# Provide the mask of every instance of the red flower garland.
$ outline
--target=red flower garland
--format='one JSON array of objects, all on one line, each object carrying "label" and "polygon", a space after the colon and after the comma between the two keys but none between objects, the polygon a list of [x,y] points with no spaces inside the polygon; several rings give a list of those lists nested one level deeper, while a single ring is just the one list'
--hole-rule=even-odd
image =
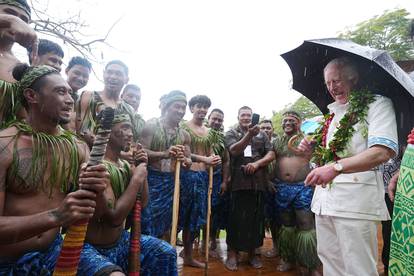
[{"label": "red flower garland", "polygon": [[335,115],[333,112],[325,121],[324,124],[322,131],[322,141],[321,143],[322,147],[326,147],[327,141],[327,135],[329,128],[330,125]]},{"label": "red flower garland", "polygon": [[[322,132],[322,141],[321,143],[322,147],[326,147],[327,143],[327,135],[329,128],[330,125],[335,115],[333,112],[326,120],[323,127]],[[331,148],[332,151],[334,156],[333,155],[334,161],[336,161],[340,160],[340,156],[339,158],[336,153],[336,149],[335,148]]]}]

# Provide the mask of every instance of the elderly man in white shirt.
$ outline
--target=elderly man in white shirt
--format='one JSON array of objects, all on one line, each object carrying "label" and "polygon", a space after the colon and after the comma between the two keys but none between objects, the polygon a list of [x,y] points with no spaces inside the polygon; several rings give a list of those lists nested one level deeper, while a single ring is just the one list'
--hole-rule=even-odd
[{"label": "elderly man in white shirt", "polygon": [[[337,153],[330,143],[336,139],[341,139],[334,134],[341,133],[342,140],[346,135],[339,122],[345,115],[349,115],[351,107],[349,100],[358,82],[358,71],[350,59],[343,57],[335,59],[328,63],[324,70],[325,83],[329,92],[335,101],[328,106],[330,115],[325,125],[325,133],[322,133],[323,147],[332,151],[334,158],[328,162],[323,162],[307,176],[305,183],[316,187],[312,203],[312,210],[316,215],[316,223],[318,255],[323,264],[324,276],[352,275],[357,276],[379,275],[376,267],[377,259],[377,226],[381,220],[386,220],[390,219],[384,199],[384,187],[381,174],[376,167],[393,157],[398,151],[397,131],[395,114],[391,100],[385,97],[377,95],[372,95],[371,100],[362,113],[358,114],[359,120],[352,126],[355,130],[349,135],[345,149]],[[316,148],[315,142],[304,139],[298,149],[309,155]]]}]

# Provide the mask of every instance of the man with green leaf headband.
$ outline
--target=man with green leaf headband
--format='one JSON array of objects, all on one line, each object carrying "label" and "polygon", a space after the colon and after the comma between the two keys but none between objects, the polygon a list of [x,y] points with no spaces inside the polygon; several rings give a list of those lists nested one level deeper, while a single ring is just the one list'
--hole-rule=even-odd
[{"label": "man with green leaf headband", "polygon": [[296,134],[300,141],[304,136],[300,129],[301,125],[301,117],[295,110],[289,110],[283,113],[281,122],[284,133],[273,141],[273,145],[276,156],[274,171],[274,176],[271,184],[274,188],[275,194],[270,197],[270,204],[271,208],[273,233],[277,233],[275,243],[281,258],[277,266],[277,271],[287,271],[297,264],[297,270],[300,275],[320,275],[318,269],[321,264],[317,256],[315,224],[313,214],[310,210],[313,193],[313,188],[304,185],[304,181],[311,169],[308,156],[304,156],[293,152],[288,148],[288,144],[291,138]]},{"label": "man with green leaf headband", "polygon": [[[119,272],[128,272],[130,245],[131,241],[130,234],[125,228],[125,222],[128,215],[132,210],[136,201],[137,193],[141,193],[141,205],[146,206],[148,197],[148,187],[146,183],[148,158],[146,153],[139,144],[134,150],[135,159],[139,165],[131,165],[121,158],[121,151],[127,151],[131,146],[133,134],[131,121],[129,115],[121,110],[116,109],[111,132],[104,159],[104,163],[110,175],[110,184],[105,188],[103,200],[94,216],[89,222],[84,251],[90,256],[96,255],[101,257],[94,259],[90,259],[88,268],[87,275],[107,275],[102,273]],[[176,250],[166,242],[147,235],[141,235],[140,242],[140,251],[141,255],[140,270],[141,275],[154,275],[177,276],[177,269]]]},{"label": "man with green leaf headband", "polygon": [[[89,152],[87,146],[76,138],[73,134],[62,129],[59,124],[68,120],[74,102],[70,94],[71,89],[56,70],[47,66],[30,67],[22,63],[14,68],[13,75],[17,81],[18,93],[23,105],[28,111],[27,121],[16,123],[0,132],[0,275],[52,275],[62,242],[60,227],[66,227],[79,220],[91,218],[95,210],[95,199],[102,194],[107,182],[106,170],[103,165],[81,168],[81,163],[88,159]],[[84,266],[92,256],[81,255],[80,267]],[[78,187],[83,188],[73,192]]]},{"label": "man with green leaf headband", "polygon": [[176,162],[180,162],[185,169],[191,167],[190,150],[190,135],[178,125],[184,116],[187,104],[186,96],[182,91],[174,90],[162,96],[160,100],[161,117],[148,120],[143,128],[140,140],[148,155],[148,170],[149,204],[143,209],[142,220],[142,233],[158,237],[162,237],[167,234],[171,227],[172,219],[173,196],[174,190],[174,174]]}]

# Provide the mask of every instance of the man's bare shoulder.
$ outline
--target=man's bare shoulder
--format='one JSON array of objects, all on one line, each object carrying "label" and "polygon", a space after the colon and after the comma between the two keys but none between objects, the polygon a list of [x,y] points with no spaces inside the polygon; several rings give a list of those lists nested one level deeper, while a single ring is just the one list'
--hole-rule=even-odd
[{"label": "man's bare shoulder", "polygon": [[13,126],[0,130],[0,140],[4,138],[11,137],[16,135],[18,131],[16,127],[14,126]]},{"label": "man's bare shoulder", "polygon": [[79,152],[83,153],[84,156],[87,156],[89,153],[89,148],[85,141],[82,140],[78,138],[75,138],[76,146],[77,144],[78,150]]},{"label": "man's bare shoulder", "polygon": [[148,120],[145,123],[145,127],[148,127],[153,128],[158,125],[158,123],[159,119],[157,118],[152,118]]},{"label": "man's bare shoulder", "polygon": [[142,133],[149,134],[153,134],[156,130],[157,129],[159,124],[158,123],[158,119],[156,118],[152,118],[146,121],[142,131]]},{"label": "man's bare shoulder", "polygon": [[12,154],[13,150],[14,144],[13,140],[16,138],[16,135],[18,131],[16,127],[10,127],[0,131],[0,162],[1,166],[4,166],[11,162],[13,158]]},{"label": "man's bare shoulder", "polygon": [[81,103],[88,103],[92,97],[94,92],[95,91],[85,90],[81,92],[80,99]]},{"label": "man's bare shoulder", "polygon": [[189,133],[189,132],[184,129],[181,129],[180,134],[183,140],[184,141],[186,142],[184,143],[191,143],[191,137]]}]

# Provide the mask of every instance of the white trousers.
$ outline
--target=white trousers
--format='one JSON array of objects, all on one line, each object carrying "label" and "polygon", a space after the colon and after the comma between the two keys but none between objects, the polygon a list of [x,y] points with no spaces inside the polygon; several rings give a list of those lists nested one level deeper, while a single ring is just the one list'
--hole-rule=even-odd
[{"label": "white trousers", "polygon": [[318,255],[323,265],[323,276],[365,276],[378,275],[377,268],[378,249],[377,238],[377,222],[371,220],[353,219],[319,215],[315,216],[317,240],[317,249]]}]

